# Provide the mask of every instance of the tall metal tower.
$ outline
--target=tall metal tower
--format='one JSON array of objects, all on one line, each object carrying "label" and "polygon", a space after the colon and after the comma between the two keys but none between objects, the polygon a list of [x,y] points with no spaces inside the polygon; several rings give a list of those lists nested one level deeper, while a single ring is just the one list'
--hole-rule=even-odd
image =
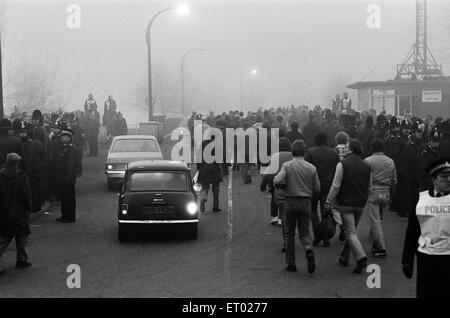
[{"label": "tall metal tower", "polygon": [[396,79],[420,79],[439,78],[443,78],[442,69],[442,65],[437,64],[430,50],[427,45],[427,4],[426,0],[416,0],[416,41],[411,48],[402,64],[397,64],[397,72]]}]

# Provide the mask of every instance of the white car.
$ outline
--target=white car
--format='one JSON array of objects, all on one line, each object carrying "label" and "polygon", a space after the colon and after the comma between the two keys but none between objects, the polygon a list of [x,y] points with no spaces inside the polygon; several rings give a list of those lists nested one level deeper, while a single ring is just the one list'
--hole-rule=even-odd
[{"label": "white car", "polygon": [[107,179],[108,189],[114,188],[114,185],[122,183],[124,178],[126,168],[128,164],[134,161],[151,160],[160,160],[164,158],[156,137],[151,135],[124,135],[114,137],[109,149],[105,166],[105,172]]}]

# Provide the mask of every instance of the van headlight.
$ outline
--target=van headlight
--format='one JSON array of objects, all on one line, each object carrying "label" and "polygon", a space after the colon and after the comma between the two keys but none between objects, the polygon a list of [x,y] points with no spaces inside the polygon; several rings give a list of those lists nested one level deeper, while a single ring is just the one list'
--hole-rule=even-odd
[{"label": "van headlight", "polygon": [[121,209],[122,215],[127,215],[128,211],[128,204],[122,204],[122,205]]},{"label": "van headlight", "polygon": [[186,208],[189,214],[194,215],[197,213],[197,208],[198,210],[197,204],[195,202],[191,202],[187,204]]},{"label": "van headlight", "polygon": [[195,183],[193,187],[194,191],[196,192],[200,192],[202,189],[202,185],[199,183]]},{"label": "van headlight", "polygon": [[107,170],[111,170],[115,168],[116,167],[112,164],[107,164],[106,167]]}]

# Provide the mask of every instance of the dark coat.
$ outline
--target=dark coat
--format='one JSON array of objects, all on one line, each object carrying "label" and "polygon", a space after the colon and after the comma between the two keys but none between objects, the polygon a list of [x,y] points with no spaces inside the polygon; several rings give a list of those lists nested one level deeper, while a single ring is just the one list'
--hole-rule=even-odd
[{"label": "dark coat", "polygon": [[16,153],[21,156],[22,156],[22,148],[20,140],[16,137],[10,135],[9,132],[0,132],[0,166],[5,162],[7,154],[12,153]]},{"label": "dark coat", "polygon": [[78,158],[77,151],[74,145],[68,144],[63,145],[62,150],[55,162],[56,168],[56,175],[60,183],[67,182],[75,184],[77,174],[78,164]]},{"label": "dark coat", "polygon": [[440,153],[442,157],[450,157],[450,135],[444,135],[440,141],[439,150]]},{"label": "dark coat", "polygon": [[[201,163],[197,163],[198,175],[198,177],[197,182],[203,184],[222,182],[223,180],[222,176],[223,172],[222,167],[220,163],[209,163],[203,162]],[[209,140],[205,140],[202,144],[202,154],[206,146],[210,141]]]},{"label": "dark coat", "polygon": [[368,157],[372,155],[372,152],[370,147],[371,143],[374,139],[374,131],[372,128],[364,127],[359,133],[357,137],[357,139],[361,142],[363,149],[362,157],[363,159]]},{"label": "dark coat", "polygon": [[30,139],[23,143],[22,144],[23,154],[22,161],[22,165],[29,179],[34,178],[38,178],[42,175],[43,167],[45,161],[45,157],[44,148],[42,144],[39,140],[30,140]]},{"label": "dark coat", "polygon": [[290,141],[292,143],[296,140],[298,139],[305,140],[305,138],[302,133],[297,130],[290,130],[290,131],[286,133],[286,136]]},{"label": "dark coat", "polygon": [[334,149],[328,146],[314,146],[308,150],[305,156],[305,160],[309,162],[315,166],[317,170],[318,175],[321,186],[321,193],[328,194],[332,184],[334,177],[337,164],[341,161],[339,156]]},{"label": "dark coat", "polygon": [[313,122],[309,122],[303,129],[303,134],[305,138],[305,141],[307,148],[312,147],[314,146],[315,142],[315,138],[320,132],[321,134],[321,130],[319,126]]},{"label": "dark coat", "polygon": [[[30,234],[29,221],[29,217],[31,209],[31,191],[27,175],[21,171],[17,172],[17,174],[13,174],[5,169],[0,170],[0,234],[5,237],[11,237],[15,235],[20,236],[26,236]],[[15,197],[15,208],[13,208],[14,202]]]},{"label": "dark coat", "polygon": [[404,151],[404,160],[405,174],[408,183],[420,183],[421,173],[423,167],[422,167],[420,154],[422,150],[422,146],[419,140],[410,139],[406,145]]}]

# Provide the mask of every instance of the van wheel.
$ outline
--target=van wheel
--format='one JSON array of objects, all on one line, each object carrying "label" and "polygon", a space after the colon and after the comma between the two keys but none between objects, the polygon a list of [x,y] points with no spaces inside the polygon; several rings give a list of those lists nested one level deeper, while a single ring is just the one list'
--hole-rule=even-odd
[{"label": "van wheel", "polygon": [[118,227],[118,238],[120,242],[130,241],[130,233],[128,228],[127,228],[123,225],[119,224]]}]

